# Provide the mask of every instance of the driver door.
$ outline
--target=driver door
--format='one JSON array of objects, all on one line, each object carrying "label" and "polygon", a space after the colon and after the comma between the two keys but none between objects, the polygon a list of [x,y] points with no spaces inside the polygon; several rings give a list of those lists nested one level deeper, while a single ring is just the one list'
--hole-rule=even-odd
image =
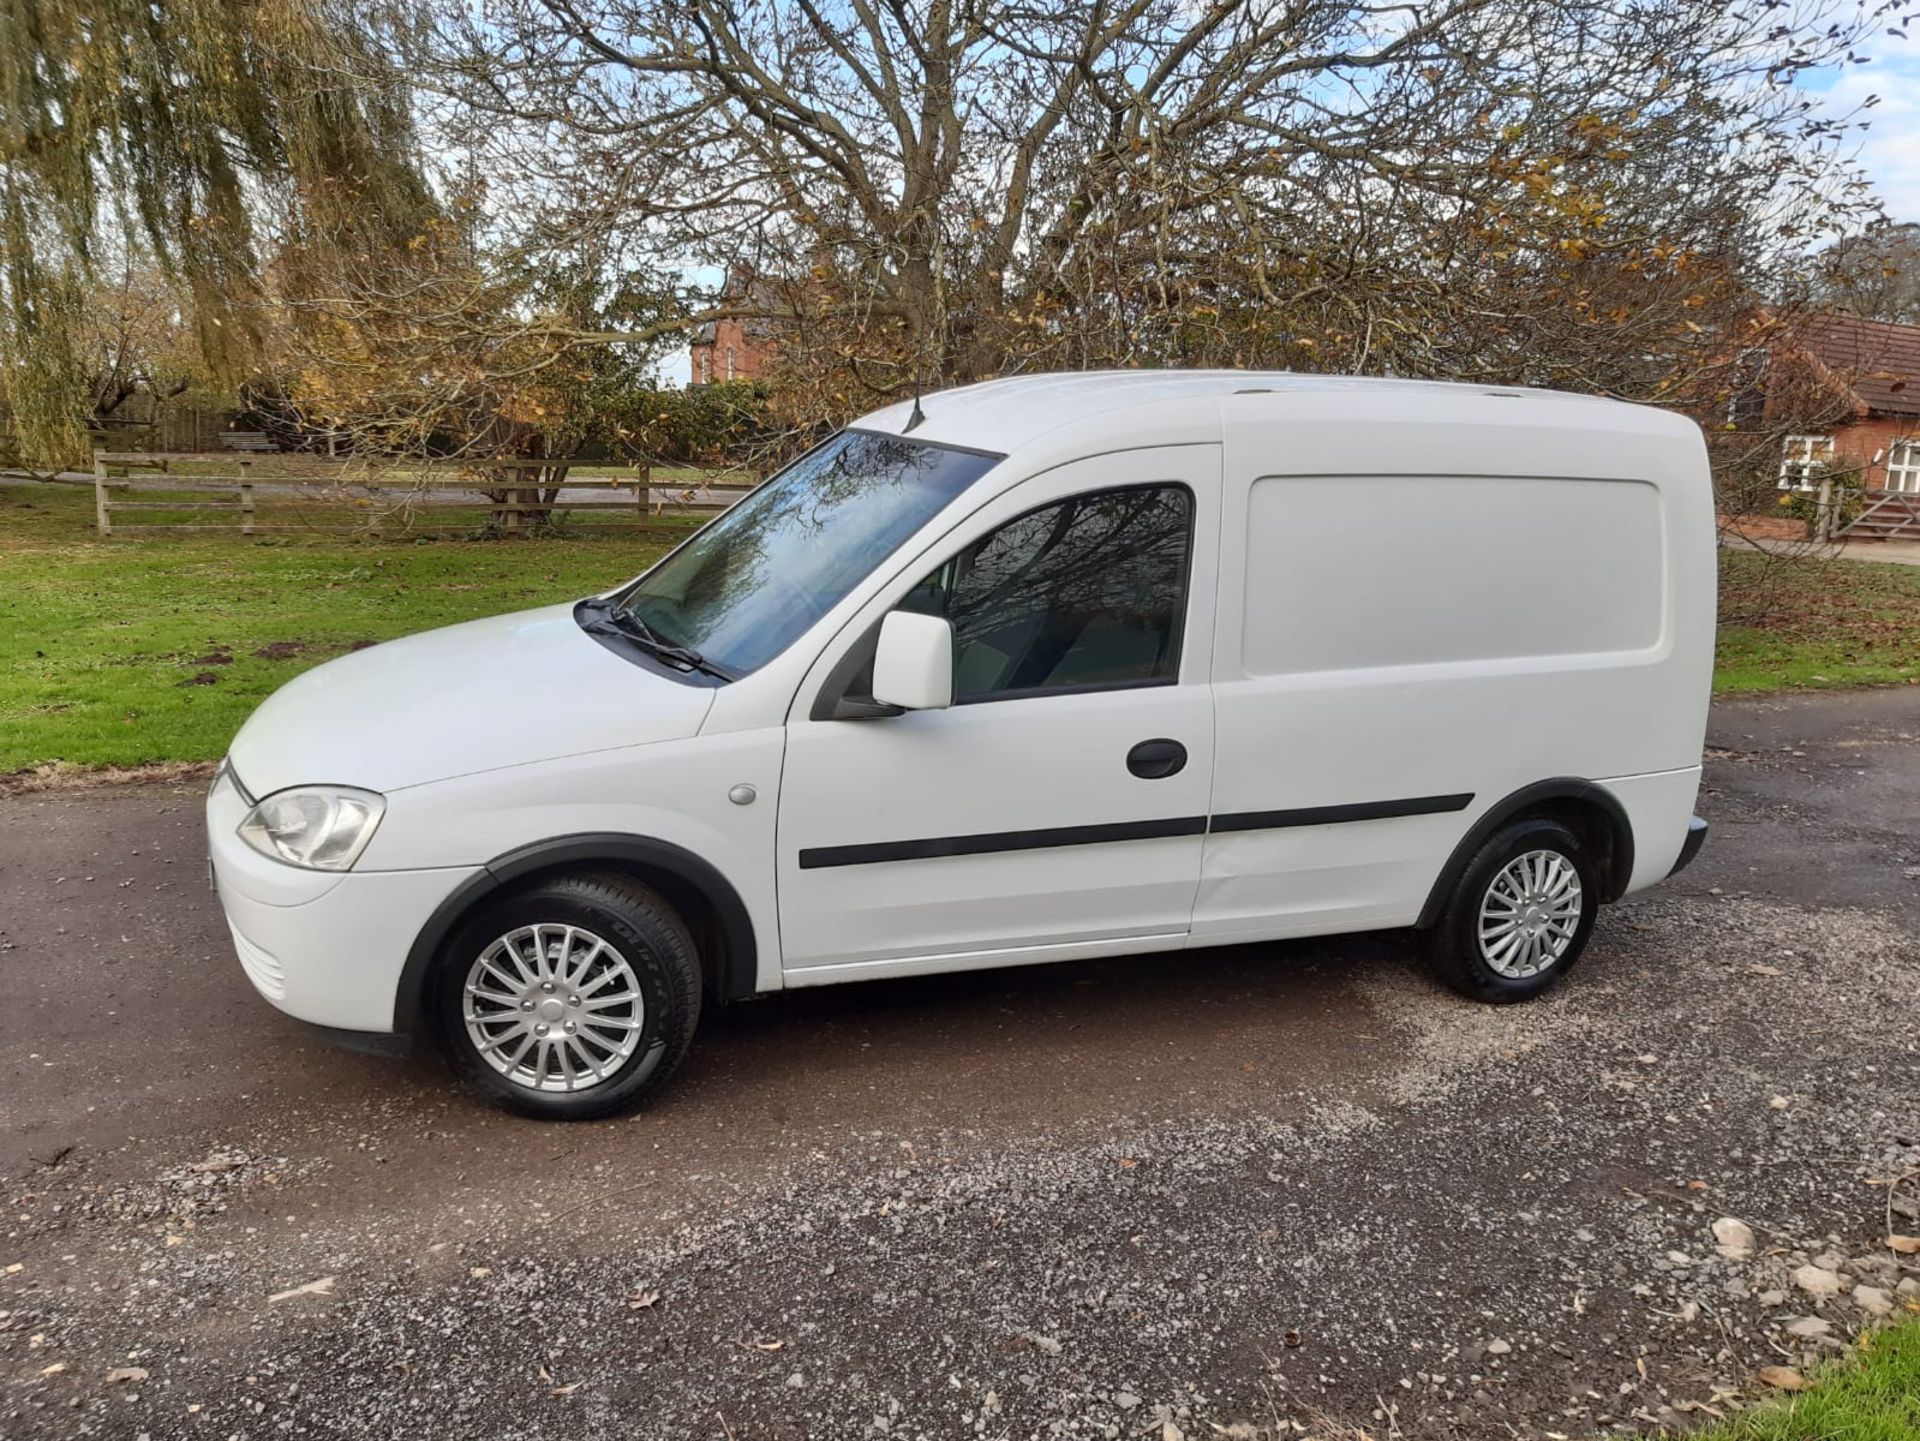
[{"label": "driver door", "polygon": [[[1011,488],[911,562],[815,664],[790,716],[778,820],[778,888],[787,985],[1053,959],[1185,942],[1197,889],[1214,759],[1210,672],[1220,450],[1205,444],[1129,452],[1072,463]],[[947,616],[955,630],[954,703],[947,709],[876,715],[867,700],[873,643],[884,614],[898,606]]]}]

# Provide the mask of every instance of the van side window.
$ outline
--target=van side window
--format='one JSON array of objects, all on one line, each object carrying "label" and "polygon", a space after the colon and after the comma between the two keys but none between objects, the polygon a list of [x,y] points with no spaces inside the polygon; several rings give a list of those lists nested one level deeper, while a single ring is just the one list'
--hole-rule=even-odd
[{"label": "van side window", "polygon": [[1128,487],[1074,497],[1019,517],[981,539],[927,577],[902,601],[902,608],[946,616],[955,631],[955,703],[1061,691],[1171,682],[1176,679],[1185,609],[1193,515],[1193,497],[1183,485]]}]

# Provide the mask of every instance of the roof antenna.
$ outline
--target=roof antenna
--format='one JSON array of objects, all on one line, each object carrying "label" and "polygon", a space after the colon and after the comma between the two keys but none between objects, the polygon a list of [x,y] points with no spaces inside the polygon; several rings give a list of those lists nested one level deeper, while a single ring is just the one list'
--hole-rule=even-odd
[{"label": "roof antenna", "polygon": [[911,432],[926,420],[921,404],[921,384],[920,369],[916,358],[914,378],[913,409],[902,431],[903,435]]}]

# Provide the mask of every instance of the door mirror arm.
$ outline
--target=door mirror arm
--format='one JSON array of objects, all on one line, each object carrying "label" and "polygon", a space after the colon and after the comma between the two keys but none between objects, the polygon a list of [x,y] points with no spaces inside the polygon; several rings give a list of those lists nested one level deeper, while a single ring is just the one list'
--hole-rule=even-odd
[{"label": "door mirror arm", "polygon": [[843,695],[835,701],[831,716],[835,720],[864,720],[884,718],[904,714],[905,710],[900,706],[882,703],[867,697]]}]

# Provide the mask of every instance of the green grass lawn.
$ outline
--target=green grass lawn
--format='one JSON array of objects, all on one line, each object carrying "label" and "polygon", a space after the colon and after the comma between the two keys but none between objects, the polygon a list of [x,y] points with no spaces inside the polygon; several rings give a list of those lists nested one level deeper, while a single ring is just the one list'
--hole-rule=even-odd
[{"label": "green grass lawn", "polygon": [[1722,555],[1721,620],[1715,682],[1717,694],[1920,682],[1920,566],[1842,560],[1822,561],[1794,560],[1751,552],[1729,552]]},{"label": "green grass lawn", "polygon": [[1913,1441],[1920,1436],[1920,1320],[1864,1336],[1853,1355],[1814,1375],[1812,1388],[1759,1406],[1735,1418],[1692,1434],[1692,1441]]},{"label": "green grass lawn", "polygon": [[217,759],[253,706],[299,671],[359,645],[470,618],[568,600],[610,587],[642,569],[693,522],[669,519],[658,530],[540,540],[389,542],[298,536],[251,543],[232,535],[98,539],[93,534],[93,493],[84,487],[0,486],[0,774],[52,761],[99,767]]},{"label": "green grass lawn", "polygon": [[[578,516],[561,539],[378,541],[292,533],[250,543],[234,535],[96,538],[89,488],[0,484],[0,774],[55,761],[93,767],[216,759],[253,706],[298,671],[359,645],[470,618],[565,600],[603,589],[639,571],[698,519],[669,518],[645,532],[612,530],[596,515]],[[1920,680],[1920,568],[1843,562],[1814,565],[1729,553],[1723,560],[1723,619],[1716,689],[1726,693]]]}]

